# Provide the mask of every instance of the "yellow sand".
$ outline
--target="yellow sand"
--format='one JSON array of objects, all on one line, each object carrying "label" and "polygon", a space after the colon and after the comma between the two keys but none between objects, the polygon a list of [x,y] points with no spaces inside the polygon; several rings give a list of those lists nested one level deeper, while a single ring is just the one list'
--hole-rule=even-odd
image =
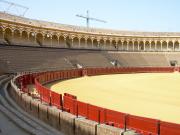
[{"label": "yellow sand", "polygon": [[82,101],[103,107],[135,115],[158,119],[169,122],[180,123],[180,73],[143,73],[139,74],[127,74],[105,75],[72,79],[60,82],[56,82],[48,85],[51,89],[57,92],[62,93],[69,93],[77,96],[78,100]]}]

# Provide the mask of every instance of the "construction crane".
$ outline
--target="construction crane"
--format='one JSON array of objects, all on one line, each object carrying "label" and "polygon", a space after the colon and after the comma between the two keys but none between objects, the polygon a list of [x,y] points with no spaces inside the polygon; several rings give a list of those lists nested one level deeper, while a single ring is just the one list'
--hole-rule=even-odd
[{"label": "construction crane", "polygon": [[86,16],[82,15],[78,15],[78,14],[75,16],[86,19],[86,23],[88,29],[89,27],[89,21],[91,20],[100,22],[107,23],[106,21],[95,18],[89,17],[89,11],[87,9],[87,15]]},{"label": "construction crane", "polygon": [[7,4],[7,8],[5,9],[4,10],[5,13],[8,13],[10,9],[14,9],[13,8],[17,10],[17,8],[19,8],[23,10],[21,14],[17,14],[20,16],[24,16],[29,9],[28,7],[22,6],[22,5],[11,2],[4,0],[0,0],[1,3]]}]

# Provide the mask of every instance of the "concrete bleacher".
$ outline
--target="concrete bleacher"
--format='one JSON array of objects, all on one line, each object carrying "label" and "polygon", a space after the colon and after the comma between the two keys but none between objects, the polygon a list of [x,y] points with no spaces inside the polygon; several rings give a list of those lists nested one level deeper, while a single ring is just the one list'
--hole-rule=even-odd
[{"label": "concrete bleacher", "polygon": [[117,61],[118,66],[127,67],[156,67],[171,66],[170,61],[177,61],[178,64],[180,64],[180,54],[177,52],[128,52],[106,51],[102,51],[82,49],[69,49],[51,48],[33,47],[9,45],[0,45],[0,60],[1,64],[0,69],[4,72],[11,72],[34,71],[40,71],[55,70],[66,69],[90,67],[113,67],[112,61]]},{"label": "concrete bleacher", "polygon": [[42,70],[40,71],[47,70],[51,70],[66,69],[73,68],[72,66],[65,61],[63,57],[64,55],[64,53],[62,51],[60,52],[49,49],[35,48],[29,47],[23,47],[5,46],[0,46],[0,60],[3,61],[4,61],[4,65],[6,65],[6,72],[13,72],[32,71],[37,71]]},{"label": "concrete bleacher", "polygon": [[12,72],[33,71],[47,71],[53,70],[68,69],[77,68],[70,61],[74,59],[75,60],[80,63],[75,63],[81,65],[84,67],[107,67],[112,66],[110,62],[97,51],[89,50],[78,50],[66,49],[48,48],[32,47],[28,47],[5,45],[0,45],[0,61],[4,61],[3,62],[6,67],[6,72]]},{"label": "concrete bleacher", "polygon": [[171,66],[170,63],[170,61],[177,61],[178,64],[180,64],[180,54],[177,52],[114,52],[110,51],[112,52],[108,52],[108,55],[119,62],[122,65],[120,66],[129,67],[164,67]]},{"label": "concrete bleacher", "polygon": [[111,67],[113,66],[108,59],[105,58],[101,53],[102,52],[97,52],[98,51],[94,52],[86,52],[80,53],[75,56],[68,56],[68,59],[72,61],[76,61],[80,63],[76,63],[82,65],[82,67]]}]

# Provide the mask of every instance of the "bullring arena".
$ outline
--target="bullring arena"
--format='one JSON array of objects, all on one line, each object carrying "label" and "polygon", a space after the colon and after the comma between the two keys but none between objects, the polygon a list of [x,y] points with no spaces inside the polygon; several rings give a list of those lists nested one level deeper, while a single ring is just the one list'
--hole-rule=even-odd
[{"label": "bullring arena", "polygon": [[179,115],[180,111],[178,105],[179,107],[180,99],[179,95],[180,82],[179,84],[180,77],[179,73],[140,73],[136,74],[125,74],[105,75],[89,77],[85,77],[76,79],[72,79],[60,82],[52,83],[47,85],[51,90],[60,93],[69,93],[73,95],[77,95],[78,99],[83,102],[92,103],[95,105],[114,110],[121,111],[131,114],[145,117],[154,118],[176,123],[180,123]]},{"label": "bullring arena", "polygon": [[[1,88],[0,95],[0,117],[3,122],[7,122],[12,131],[16,131],[17,134],[40,134],[47,135],[51,134],[68,135],[169,135],[180,135],[180,82],[179,66],[180,60],[180,33],[166,32],[147,32],[123,31],[89,28],[48,22],[26,18],[0,12],[0,75],[0,84]],[[0,124],[0,133],[5,134],[8,129],[2,124]]]}]

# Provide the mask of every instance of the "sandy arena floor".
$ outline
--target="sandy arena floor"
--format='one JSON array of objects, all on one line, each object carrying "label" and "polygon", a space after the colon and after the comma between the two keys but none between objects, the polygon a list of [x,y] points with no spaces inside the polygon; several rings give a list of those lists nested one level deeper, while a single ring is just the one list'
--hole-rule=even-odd
[{"label": "sandy arena floor", "polygon": [[48,87],[57,92],[62,93],[69,93],[77,96],[78,100],[82,101],[103,107],[135,115],[148,117],[162,120],[170,122],[179,123],[180,125],[180,73],[143,73],[139,74],[127,74],[105,75],[72,79],[60,82],[55,82],[48,85]]}]

